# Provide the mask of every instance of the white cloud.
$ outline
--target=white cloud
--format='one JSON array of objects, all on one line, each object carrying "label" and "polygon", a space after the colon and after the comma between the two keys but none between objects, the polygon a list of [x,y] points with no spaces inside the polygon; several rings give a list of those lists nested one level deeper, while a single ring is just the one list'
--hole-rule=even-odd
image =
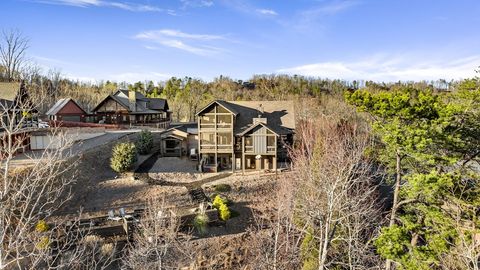
[{"label": "white cloud", "polygon": [[134,4],[125,2],[121,2],[102,0],[31,0],[38,3],[59,5],[63,5],[79,7],[87,8],[88,7],[111,7],[129,11],[138,12],[165,12],[169,14],[171,13],[170,10],[163,9],[156,6],[140,4]]},{"label": "white cloud", "polygon": [[210,0],[181,0],[181,1],[183,4],[183,8],[192,7],[210,7],[214,5],[214,2]]},{"label": "white cloud", "polygon": [[136,35],[136,38],[143,39],[148,39],[155,40],[162,39],[165,37],[170,37],[190,39],[199,40],[211,40],[226,39],[222,36],[217,35],[199,34],[191,34],[183,32],[177,30],[167,29],[160,29],[162,30],[146,31],[142,32]]},{"label": "white cloud", "polygon": [[275,16],[279,14],[275,11],[270,9],[256,9],[256,13],[257,12],[263,15],[266,15]]},{"label": "white cloud", "polygon": [[356,6],[361,3],[356,0],[337,0],[339,1],[334,1],[311,8],[307,10],[302,11],[296,15],[293,21],[287,24],[294,25],[296,28],[303,29],[313,28],[318,29],[318,22],[324,19],[328,16],[333,16],[352,8]]},{"label": "white cloud", "polygon": [[[155,43],[164,46],[181,50],[198,55],[205,56],[219,53],[223,50],[205,43],[217,40],[226,40],[223,36],[204,34],[192,34],[170,29],[160,29],[162,30],[147,31],[141,32],[133,37],[137,39]],[[155,46],[146,45],[146,49],[157,49]]]},{"label": "white cloud", "polygon": [[377,55],[364,60],[349,62],[340,61],[322,62],[281,69],[275,72],[280,73],[295,74],[335,79],[356,80],[360,79],[367,80],[391,82],[402,80],[403,81],[414,81],[444,79],[458,79],[471,77],[475,76],[475,71],[478,67],[480,62],[480,55],[473,56],[450,61],[446,60],[441,61],[437,60],[431,61],[417,61],[418,57],[414,57],[410,55],[399,55],[393,56]]}]

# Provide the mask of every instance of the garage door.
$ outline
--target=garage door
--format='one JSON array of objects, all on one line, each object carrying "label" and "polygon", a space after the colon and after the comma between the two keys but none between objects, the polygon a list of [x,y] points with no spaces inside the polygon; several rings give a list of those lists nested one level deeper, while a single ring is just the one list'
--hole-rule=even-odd
[{"label": "garage door", "polygon": [[80,122],[81,120],[80,116],[76,115],[78,116],[73,115],[71,116],[63,116],[62,119],[64,121],[76,122]]},{"label": "garage door", "polygon": [[45,149],[49,146],[50,142],[50,138],[47,136],[32,136],[30,140],[30,145],[32,150],[41,150]]}]

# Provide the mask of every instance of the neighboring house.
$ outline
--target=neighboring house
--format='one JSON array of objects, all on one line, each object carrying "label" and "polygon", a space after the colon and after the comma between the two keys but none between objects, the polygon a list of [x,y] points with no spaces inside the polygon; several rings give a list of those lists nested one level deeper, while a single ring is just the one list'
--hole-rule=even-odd
[{"label": "neighboring house", "polygon": [[204,171],[215,171],[227,169],[236,170],[277,170],[277,160],[284,161],[287,157],[287,146],[292,144],[295,125],[294,107],[293,102],[287,101],[230,101],[216,100],[209,104],[197,113],[199,140],[198,146],[201,166]]},{"label": "neighboring house", "polygon": [[65,98],[59,100],[50,108],[46,114],[51,121],[58,121],[81,122],[85,122],[85,118],[88,113],[76,103],[73,99],[69,98]]},{"label": "neighboring house", "polygon": [[38,127],[38,122],[37,113],[38,113],[29,96],[24,83],[0,83],[0,113],[1,117],[0,128],[0,155],[3,156],[4,150],[7,146],[8,138],[5,133],[5,127],[9,126],[13,121],[14,125],[11,145],[18,145],[21,152],[30,148],[30,142],[29,140],[31,131]]},{"label": "neighboring house", "polygon": [[15,120],[16,124],[22,121],[22,126],[29,127],[36,127],[37,120],[37,114],[38,112],[33,104],[23,83],[0,83],[0,113],[2,114],[2,118],[5,123],[8,119]]},{"label": "neighboring house", "polygon": [[198,133],[197,122],[191,123],[181,123],[171,124],[172,127],[167,130],[161,134],[161,155],[169,157],[195,156],[199,153],[197,151],[198,143]]},{"label": "neighboring house", "polygon": [[171,117],[167,101],[165,99],[157,98],[148,98],[139,92],[128,90],[118,90],[101,101],[92,111],[95,115],[99,123],[116,124],[158,124],[165,128],[170,123]]}]

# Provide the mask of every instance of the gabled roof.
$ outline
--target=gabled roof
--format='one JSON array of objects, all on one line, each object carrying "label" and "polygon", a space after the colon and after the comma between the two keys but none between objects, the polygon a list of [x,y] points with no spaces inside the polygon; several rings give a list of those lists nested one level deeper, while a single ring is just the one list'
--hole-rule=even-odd
[{"label": "gabled roof", "polygon": [[[170,128],[166,131],[171,130],[178,130],[186,133],[197,134],[198,134],[198,123],[196,122],[187,122],[183,123],[179,122],[181,123],[172,123],[170,124],[171,128]],[[197,132],[192,133],[192,129],[197,130]]]},{"label": "gabled roof", "polygon": [[243,136],[255,128],[259,126],[262,126],[268,129],[277,135],[280,135],[276,132],[270,127],[268,125],[261,122],[257,122],[257,123],[252,125],[241,133],[236,135]]},{"label": "gabled roof", "polygon": [[254,125],[258,125],[253,123],[253,118],[267,118],[267,123],[264,125],[278,135],[292,134],[295,128],[295,117],[293,101],[232,101],[214,100],[198,112],[197,116],[214,104],[218,104],[235,115],[234,133],[237,135],[245,134],[245,131],[250,129]]},{"label": "gabled roof", "polygon": [[291,134],[295,128],[295,120],[294,105],[293,101],[223,101],[228,103],[229,107],[238,112],[238,114],[235,119],[234,133],[238,135],[241,134],[252,126],[254,118],[266,118],[267,121],[266,126],[277,134],[280,135]]},{"label": "gabled roof", "polygon": [[[161,98],[147,98],[142,94],[140,92],[136,92],[136,111],[130,111],[130,102],[128,98],[128,94],[129,90],[119,89],[115,93],[108,96],[99,103],[92,111],[97,111],[99,107],[101,107],[108,99],[112,99],[123,107],[132,114],[156,114],[162,111],[168,111],[168,104],[166,100]],[[146,102],[146,106],[144,105]]]},{"label": "gabled roof", "polygon": [[46,115],[55,115],[66,105],[70,102],[72,102],[86,114],[87,114],[83,108],[76,103],[73,99],[69,98],[59,99],[47,112]]},{"label": "gabled roof", "polygon": [[[17,110],[21,109],[36,113],[35,105],[30,98],[27,90],[23,82],[20,83],[16,82],[12,82],[8,83],[0,83],[0,100],[3,100],[2,105],[8,105],[9,110]],[[0,108],[1,109],[5,109],[5,106]]]},{"label": "gabled roof", "polygon": [[204,110],[208,109],[211,105],[216,104],[220,105],[228,111],[235,115],[238,115],[238,113],[236,109],[232,107],[230,103],[223,100],[215,100],[211,102],[206,106],[196,113],[196,115],[197,115],[201,114]]},{"label": "gabled roof", "polygon": [[[120,89],[118,90],[112,95],[117,96],[119,92],[120,93],[121,93],[127,96],[128,98],[129,94],[129,91],[131,90],[124,89]],[[136,99],[144,100],[147,99],[141,92],[135,91],[136,93]]]},{"label": "gabled roof", "polygon": [[124,104],[124,102],[115,96],[114,96],[110,94],[101,101],[97,106],[92,109],[92,112],[94,112],[98,110],[98,108],[102,106],[108,99],[112,99],[118,103],[123,107],[128,110],[129,110],[128,102],[127,104]]}]

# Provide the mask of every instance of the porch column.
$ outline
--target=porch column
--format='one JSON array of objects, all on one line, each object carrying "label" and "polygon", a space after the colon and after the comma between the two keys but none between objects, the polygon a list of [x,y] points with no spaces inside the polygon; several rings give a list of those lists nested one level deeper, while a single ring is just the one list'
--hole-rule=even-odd
[{"label": "porch column", "polygon": [[242,166],[242,172],[244,175],[245,171],[245,151],[244,153],[245,147],[245,143],[243,135],[242,138],[242,149],[241,147],[242,154],[242,158],[241,162]]},{"label": "porch column", "polygon": [[275,136],[275,144],[274,142],[275,148],[275,153],[272,163],[272,167],[276,174],[277,170],[277,152],[278,148],[277,141],[277,136]]},{"label": "porch column", "polygon": [[236,168],[235,169],[236,165],[236,161],[235,154],[236,153],[232,152],[232,173],[234,173]]}]

